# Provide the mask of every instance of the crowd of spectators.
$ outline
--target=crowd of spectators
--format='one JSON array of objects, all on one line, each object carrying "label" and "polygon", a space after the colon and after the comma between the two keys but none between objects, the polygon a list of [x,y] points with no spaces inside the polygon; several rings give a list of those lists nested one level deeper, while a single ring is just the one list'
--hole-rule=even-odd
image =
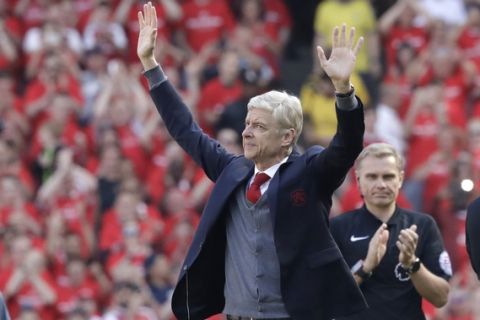
[{"label": "crowd of spectators", "polygon": [[[137,13],[145,1],[129,0],[0,0],[0,285],[13,319],[27,320],[150,319],[173,320],[169,303],[171,291],[212,184],[169,136],[150,99],[136,54],[138,30]],[[466,203],[479,194],[480,182],[480,0],[407,0],[387,1],[349,0],[320,0],[311,27],[316,35],[311,43],[328,49],[330,29],[345,22],[367,39],[358,58],[357,71],[352,80],[357,92],[367,106],[365,143],[384,141],[393,144],[407,159],[406,179],[400,201],[401,205],[431,214],[439,224],[455,270],[450,301],[441,311],[425,306],[431,319],[468,320],[480,318],[480,290],[472,274],[464,248],[464,218]],[[152,0],[158,15],[157,59],[203,128],[233,153],[242,153],[240,139],[249,98],[268,89],[288,87],[281,66],[294,24],[290,9],[283,0]],[[328,143],[336,129],[333,88],[317,64],[298,92],[306,118],[299,148]],[[336,194],[332,215],[358,207],[362,201],[351,174]]]}]

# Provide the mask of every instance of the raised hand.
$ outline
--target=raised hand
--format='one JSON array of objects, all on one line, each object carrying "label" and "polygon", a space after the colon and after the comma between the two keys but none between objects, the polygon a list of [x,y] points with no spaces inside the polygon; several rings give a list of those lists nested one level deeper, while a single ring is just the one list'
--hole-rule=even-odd
[{"label": "raised hand", "polygon": [[155,7],[149,2],[143,6],[143,14],[140,10],[138,13],[138,18],[140,30],[138,39],[137,48],[137,54],[144,67],[145,70],[151,69],[157,65],[154,55],[154,49],[156,44],[157,32],[157,17]]},{"label": "raised hand", "polygon": [[385,223],[383,223],[377,230],[374,235],[370,241],[367,256],[364,261],[364,272],[371,272],[376,268],[383,258],[386,252],[388,239],[389,237],[389,232]]},{"label": "raised hand", "polygon": [[345,93],[351,90],[350,77],[354,69],[357,55],[363,43],[364,38],[360,37],[354,47],[355,32],[355,28],[351,27],[348,40],[346,36],[346,25],[343,24],[340,31],[338,27],[335,27],[332,34],[333,40],[332,53],[327,61],[323,48],[321,46],[317,46],[317,52],[321,67],[330,78],[334,85],[337,92],[340,93]]}]

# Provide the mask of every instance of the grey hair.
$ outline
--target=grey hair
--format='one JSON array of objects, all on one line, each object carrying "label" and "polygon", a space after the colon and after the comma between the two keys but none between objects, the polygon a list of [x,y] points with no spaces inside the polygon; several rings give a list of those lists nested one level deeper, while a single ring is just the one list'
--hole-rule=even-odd
[{"label": "grey hair", "polygon": [[395,159],[396,165],[399,171],[403,171],[404,169],[405,162],[403,158],[397,150],[391,145],[387,143],[372,143],[365,147],[358,156],[355,162],[355,168],[357,171],[360,167],[362,162],[366,157],[371,156],[378,158],[392,157]]},{"label": "grey hair", "polygon": [[298,98],[283,91],[283,92],[273,90],[251,98],[247,106],[249,111],[253,108],[263,109],[271,112],[274,118],[279,125],[281,129],[285,129],[285,130],[293,128],[295,131],[295,136],[293,144],[296,144],[302,131],[303,123],[303,114],[300,100]]}]

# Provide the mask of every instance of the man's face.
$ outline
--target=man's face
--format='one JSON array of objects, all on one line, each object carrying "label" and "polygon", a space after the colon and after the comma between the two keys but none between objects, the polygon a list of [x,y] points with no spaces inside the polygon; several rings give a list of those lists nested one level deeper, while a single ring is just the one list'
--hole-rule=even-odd
[{"label": "man's face", "polygon": [[379,208],[386,208],[394,205],[403,181],[403,172],[399,170],[393,156],[378,158],[374,156],[368,156],[362,160],[356,171],[356,174],[361,195],[362,195],[367,206]]},{"label": "man's face", "polygon": [[288,143],[285,136],[281,134],[279,127],[273,116],[269,111],[257,108],[252,108],[248,113],[245,122],[245,128],[242,134],[244,153],[245,157],[254,161],[257,166],[262,170],[266,169],[281,160],[284,156],[282,152],[282,145],[288,145]]}]

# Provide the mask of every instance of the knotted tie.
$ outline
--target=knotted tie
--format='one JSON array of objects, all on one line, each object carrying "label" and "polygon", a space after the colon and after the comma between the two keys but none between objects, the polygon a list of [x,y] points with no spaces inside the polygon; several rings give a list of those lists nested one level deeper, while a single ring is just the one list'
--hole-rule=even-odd
[{"label": "knotted tie", "polygon": [[260,189],[261,185],[270,179],[270,177],[266,174],[260,172],[256,174],[252,183],[248,189],[246,194],[247,200],[255,204],[261,196],[261,192]]}]

